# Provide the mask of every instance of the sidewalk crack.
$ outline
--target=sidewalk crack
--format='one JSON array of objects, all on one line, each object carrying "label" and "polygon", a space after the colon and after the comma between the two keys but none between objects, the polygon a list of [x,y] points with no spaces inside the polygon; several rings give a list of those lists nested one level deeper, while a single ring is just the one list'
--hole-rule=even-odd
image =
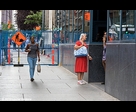
[{"label": "sidewalk crack", "polygon": [[24,94],[22,94],[23,100],[24,98]]},{"label": "sidewalk crack", "polygon": [[60,79],[61,79],[58,75],[56,76]]},{"label": "sidewalk crack", "polygon": [[51,93],[48,88],[46,89],[50,92],[48,93]]},{"label": "sidewalk crack", "polygon": [[43,79],[40,79],[42,83],[45,83],[41,80]]},{"label": "sidewalk crack", "polygon": [[70,85],[69,85],[66,83],[67,86],[71,88]]},{"label": "sidewalk crack", "polygon": [[79,95],[85,100],[86,100],[80,93]]},{"label": "sidewalk crack", "polygon": [[20,83],[21,88],[22,90],[22,83]]}]

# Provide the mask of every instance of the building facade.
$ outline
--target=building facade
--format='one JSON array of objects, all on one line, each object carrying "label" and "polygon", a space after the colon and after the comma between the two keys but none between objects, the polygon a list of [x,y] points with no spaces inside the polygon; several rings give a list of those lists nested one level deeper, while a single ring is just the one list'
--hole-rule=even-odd
[{"label": "building facade", "polygon": [[135,97],[136,91],[136,73],[135,69],[136,65],[136,23],[136,10],[109,10],[108,9],[107,14],[109,20],[107,22],[107,29],[109,32],[107,36],[107,41],[108,39],[107,46],[107,53],[106,68],[105,87],[105,91],[115,97],[123,101],[135,101],[136,99],[136,95]]},{"label": "building facade", "polygon": [[[87,37],[88,50],[89,54],[93,57],[93,61],[88,61],[88,70],[85,74],[84,79],[89,83],[95,82],[100,83],[105,81],[105,85],[104,88],[105,92],[106,92],[111,95],[122,101],[135,101],[136,99],[136,95],[135,97],[136,91],[136,73],[135,69],[136,65],[136,49],[136,21],[135,23],[136,17],[136,10],[70,10],[56,10],[55,13],[55,27],[62,31],[64,34],[65,41],[64,42],[60,44],[61,55],[60,62],[62,66],[74,73],[74,67],[75,57],[71,54],[73,54],[73,48],[75,44],[75,43],[79,38],[80,33],[84,32],[88,34]],[[102,53],[103,49],[102,40],[103,34],[106,30],[107,34],[106,61],[106,71],[104,71],[104,69],[102,65]],[[87,13],[89,13],[89,20],[86,16]]]},{"label": "building facade", "polygon": [[44,22],[45,25],[45,27],[44,25],[45,29],[49,30],[53,30],[55,27],[55,10],[46,10],[44,11],[45,15],[45,19],[44,17],[45,24]]},{"label": "building facade", "polygon": [[[103,32],[106,31],[107,27],[107,10],[56,10],[55,17],[56,18],[55,25],[61,32],[63,36],[60,36],[60,40],[64,40],[62,41],[60,41],[60,50],[62,50],[60,56],[61,56],[60,60],[60,64],[69,70],[74,73],[74,67],[75,57],[70,55],[71,54],[73,54],[73,48],[75,44],[76,41],[79,40],[80,35],[81,33],[85,33],[87,34],[87,38],[86,42],[88,45],[88,50],[89,54],[93,57],[93,61],[88,61],[88,71],[84,77],[86,81],[90,83],[93,82],[103,82],[105,79],[104,74],[105,76],[104,70],[102,64],[102,48],[103,50],[102,44],[102,40]],[[99,39],[97,36],[98,32],[100,34]],[[65,57],[69,58],[66,61]]]},{"label": "building facade", "polygon": [[6,23],[10,20],[12,20],[12,10],[0,10],[0,24],[5,23]]},{"label": "building facade", "polygon": [[62,31],[64,36],[64,43],[69,43],[69,42],[71,43],[76,41],[79,34],[83,32],[89,33],[89,23],[90,21],[85,19],[84,17],[87,12],[89,13],[89,10],[55,10],[55,29]]},{"label": "building facade", "polygon": [[55,23],[55,27],[57,28],[61,28],[63,30],[71,32],[72,31],[85,32],[83,31],[88,32],[89,27],[88,29],[85,27],[90,25],[87,25],[89,21],[84,21],[84,14],[90,10],[55,10],[55,17],[56,15],[55,20],[56,18]]},{"label": "building facade", "polygon": [[6,23],[10,20],[12,23],[12,10],[2,10],[1,15],[2,13],[1,19],[1,23]]},{"label": "building facade", "polygon": [[15,29],[19,29],[18,28],[16,21],[16,18],[17,10],[12,10],[12,24],[13,24]]},{"label": "building facade", "polygon": [[9,20],[11,23],[12,24],[13,24],[17,30],[17,26],[15,20],[16,22],[16,16],[15,18],[16,10],[0,10],[0,23],[2,26],[2,23],[7,24]]},{"label": "building facade", "polygon": [[[74,73],[74,65],[75,57],[68,54],[73,54],[73,48],[75,41],[79,38],[76,38],[75,32],[87,32],[89,33],[87,42],[89,47],[89,52],[92,57],[93,57],[93,61],[88,61],[88,71],[85,75],[84,79],[90,83],[93,82],[97,82],[97,83],[105,81],[105,92],[106,92],[122,101],[135,101],[136,99],[135,95],[136,93],[136,82],[135,84],[136,78],[136,74],[135,70],[136,64],[136,50],[135,52],[136,44],[136,21],[135,23],[136,17],[136,11],[134,10],[89,10],[90,14],[90,21],[85,22],[85,17],[82,21],[82,30],[79,29],[81,29],[80,25],[80,21],[76,18],[79,14],[73,12],[71,13],[75,15],[71,17],[74,18],[72,24],[72,28],[74,32],[74,34],[71,39],[71,41],[65,42],[65,45],[61,44],[60,45],[61,51],[62,49],[62,54],[64,55],[60,60],[61,65],[68,69],[69,70]],[[107,36],[106,65],[106,70],[105,73],[102,64],[102,52],[103,48],[102,43],[102,37],[105,30],[107,32]],[[60,20],[66,16],[62,15],[64,17],[60,16],[59,27],[61,27],[62,25],[61,21],[66,23],[66,17],[64,21]],[[62,30],[67,30],[67,26],[63,27],[62,26]],[[87,26],[88,24],[88,31],[85,31],[85,26]],[[80,12],[80,10],[76,11],[74,12]],[[64,11],[68,13],[70,12],[68,11]],[[97,34],[99,34],[99,37],[97,37]],[[67,60],[71,60],[72,61],[67,61]],[[78,24],[78,28],[76,27]]]},{"label": "building facade", "polygon": [[[54,29],[58,29],[60,30],[72,32],[73,31],[82,32],[86,31],[84,32],[88,32],[89,30],[89,21],[84,21],[84,14],[87,12],[89,12],[89,10],[45,10],[45,28],[48,29],[49,29],[49,24],[52,24],[52,28]],[[52,23],[49,22],[49,19],[52,15]]]}]

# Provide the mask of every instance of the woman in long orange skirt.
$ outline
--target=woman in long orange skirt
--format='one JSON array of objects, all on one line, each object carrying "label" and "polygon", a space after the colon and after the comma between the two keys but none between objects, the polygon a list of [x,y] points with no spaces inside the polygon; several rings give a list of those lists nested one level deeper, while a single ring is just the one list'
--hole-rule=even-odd
[{"label": "woman in long orange skirt", "polygon": [[[75,64],[75,73],[77,73],[78,83],[79,84],[85,84],[87,83],[83,80],[84,74],[84,72],[87,72],[87,60],[89,58],[89,60],[92,60],[92,57],[88,54],[88,58],[87,57],[87,56],[81,57],[76,57]],[[87,35],[83,33],[80,35],[80,37],[78,41],[77,41],[74,47],[75,51],[76,50],[82,47],[83,46],[87,47],[88,49],[87,43],[86,45],[85,41],[87,37]]]}]

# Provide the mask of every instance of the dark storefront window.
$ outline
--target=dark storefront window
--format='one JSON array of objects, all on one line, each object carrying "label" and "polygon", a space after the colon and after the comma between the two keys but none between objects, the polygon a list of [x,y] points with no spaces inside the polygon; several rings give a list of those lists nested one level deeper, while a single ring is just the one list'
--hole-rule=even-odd
[{"label": "dark storefront window", "polygon": [[134,18],[134,10],[109,10],[109,28],[108,41],[123,40],[135,40],[135,33]]},{"label": "dark storefront window", "polygon": [[102,42],[102,38],[105,31],[107,31],[107,10],[93,10],[93,19],[92,17],[93,21],[92,36],[92,42]]}]

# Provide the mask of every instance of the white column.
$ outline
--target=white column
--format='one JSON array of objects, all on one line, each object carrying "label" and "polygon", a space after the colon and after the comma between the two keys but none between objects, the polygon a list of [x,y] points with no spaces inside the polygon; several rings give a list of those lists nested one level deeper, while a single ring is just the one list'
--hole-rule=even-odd
[{"label": "white column", "polygon": [[2,11],[0,9],[0,26],[2,21],[2,19],[1,21],[2,17]]},{"label": "white column", "polygon": [[53,31],[52,30],[52,10],[49,10],[49,30]]},{"label": "white column", "polygon": [[13,10],[12,15],[12,23],[15,27],[17,30],[17,25],[15,21],[16,21],[15,13],[16,15],[17,11],[15,10]]},{"label": "white column", "polygon": [[14,18],[15,10],[12,10],[12,23],[14,26],[15,16]]},{"label": "white column", "polygon": [[[52,10],[49,10],[49,31],[52,31]],[[52,44],[52,32],[48,32],[49,35],[48,44]]]}]

